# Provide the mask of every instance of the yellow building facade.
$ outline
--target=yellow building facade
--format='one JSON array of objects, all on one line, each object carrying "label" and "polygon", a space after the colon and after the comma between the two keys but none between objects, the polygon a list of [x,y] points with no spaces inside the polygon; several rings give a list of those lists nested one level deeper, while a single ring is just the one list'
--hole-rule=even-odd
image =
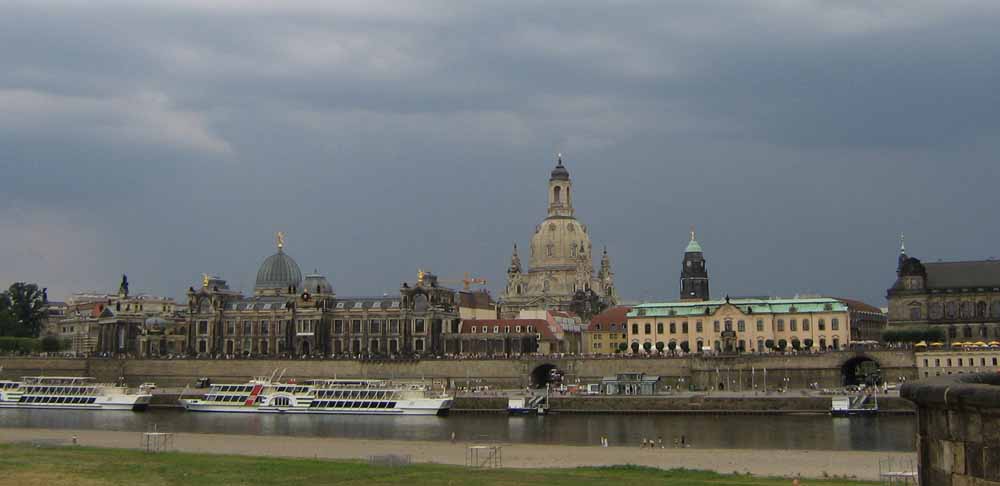
[{"label": "yellow building facade", "polygon": [[608,355],[622,352],[619,345],[628,343],[627,335],[628,321],[627,315],[632,307],[620,306],[611,308],[592,318],[590,323],[585,326],[582,333],[583,349],[583,354],[598,355]]},{"label": "yellow building facade", "polygon": [[777,299],[728,299],[715,301],[652,303],[635,306],[627,315],[626,339],[630,353],[682,351],[687,352],[712,352],[721,353],[840,349],[851,341],[848,306],[842,302],[831,298]]}]

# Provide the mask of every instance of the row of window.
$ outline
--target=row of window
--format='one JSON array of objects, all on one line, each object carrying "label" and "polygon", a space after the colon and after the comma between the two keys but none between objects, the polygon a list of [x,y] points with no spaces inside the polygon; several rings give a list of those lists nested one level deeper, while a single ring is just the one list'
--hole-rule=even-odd
[{"label": "row of window", "polygon": [[395,391],[390,391],[344,390],[322,390],[315,393],[316,397],[322,399],[352,399],[375,400],[381,400],[393,398],[395,395]]},{"label": "row of window", "polygon": [[[785,319],[777,319],[773,324],[775,332],[785,332]],[[791,318],[788,322],[788,328],[790,332],[797,332],[799,327],[799,321]],[[737,320],[736,325],[737,332],[746,332],[746,325],[744,320]],[[811,331],[809,319],[801,319],[801,331]],[[839,318],[833,318],[830,322],[830,330],[835,331],[839,330]],[[817,324],[818,331],[826,331],[826,319],[818,319]],[[733,331],[733,321],[726,319],[722,325],[726,331]],[[764,332],[765,325],[763,320],[756,320],[756,332]],[[676,322],[669,322],[669,334],[677,334],[678,327]],[[681,335],[689,332],[688,322],[683,321],[680,327]],[[702,321],[695,321],[695,333],[703,332]],[[664,334],[664,323],[660,322],[656,324],[657,334]],[[652,324],[647,322],[644,326],[644,334],[652,334]],[[720,321],[713,321],[713,331],[717,333],[721,331]],[[639,324],[633,323],[632,328],[632,334],[639,334]]]},{"label": "row of window", "polygon": [[[333,341],[333,354],[340,354],[348,351],[353,354],[363,353],[361,352],[379,353],[385,351],[391,354],[400,352],[398,339],[389,339],[387,342],[388,349],[382,349],[380,339],[370,339],[368,349],[362,349],[362,341],[359,339],[354,339],[350,341],[350,349],[344,349],[344,341],[337,339]],[[420,338],[414,340],[414,351],[419,352],[423,352],[425,347],[424,339]]]},{"label": "row of window", "polygon": [[21,387],[23,394],[46,394],[69,395],[91,395],[96,394],[96,388],[92,387],[69,387],[61,386],[57,387],[41,386],[29,386]]},{"label": "row of window", "polygon": [[[519,333],[523,332],[530,333],[534,333],[534,327],[529,325],[523,327],[519,325],[513,327],[514,332]],[[476,326],[470,326],[470,333],[478,333],[476,332],[486,333],[490,333],[490,326],[484,326],[478,327]],[[493,326],[491,331],[495,334],[500,333],[500,326]],[[504,327],[504,333],[510,333],[512,328],[512,327],[508,325]]]},{"label": "row of window", "polygon": [[[239,341],[227,340],[225,344],[225,354],[245,353],[270,354],[269,341],[261,339],[256,349],[253,348],[254,341],[247,339],[242,342],[242,349],[237,348]],[[368,349],[362,349],[361,340],[355,338],[351,343],[350,353],[370,352],[375,353],[382,352],[379,339],[371,339]],[[349,351],[343,347],[345,342],[337,338],[333,343],[333,354],[339,354]],[[387,353],[399,353],[399,344],[397,339],[389,339]],[[423,338],[414,339],[414,351],[423,352],[425,348],[425,342]],[[197,345],[198,353],[208,353],[208,340],[200,339]],[[277,352],[282,353],[286,352],[284,340],[277,340]]]},{"label": "row of window", "polygon": [[[974,303],[970,301],[958,303],[960,302],[951,301],[944,304],[937,302],[930,303],[927,307],[927,316],[931,319],[949,318],[950,319],[959,318],[963,319],[986,318],[988,307],[986,301],[981,301]],[[921,320],[924,314],[922,303],[910,303],[909,308],[910,320]],[[989,316],[996,318],[1000,318],[1000,300],[995,300],[989,306]]]},{"label": "row of window", "polygon": [[[957,362],[956,366],[961,367],[965,366],[972,367],[978,366],[982,367],[991,366],[998,366],[998,357],[986,358],[988,357],[979,357],[979,365],[976,364],[976,358],[972,357],[967,358],[957,358],[955,362]],[[945,367],[953,367],[953,358],[946,358],[943,360],[940,358],[935,358],[933,362],[933,367],[941,367],[943,362]],[[930,358],[924,358],[924,367],[930,367]]]},{"label": "row of window", "polygon": [[41,396],[20,396],[19,403],[71,404],[92,404],[96,402],[96,397],[85,397]]},{"label": "row of window", "polygon": [[[384,330],[391,335],[400,333],[399,320],[395,319],[386,320],[376,319],[366,321],[359,319],[350,321],[350,334],[362,334],[365,327],[370,334],[380,334]],[[269,320],[253,321],[244,319],[241,330],[243,335],[255,335],[266,336],[271,334],[271,324]],[[314,334],[321,320],[317,319],[297,319],[295,329],[297,334]],[[345,320],[338,319],[333,321],[333,334],[343,334],[347,328]],[[424,334],[426,328],[424,319],[413,319],[413,332],[417,334]],[[226,335],[237,335],[237,320],[227,320],[225,329]],[[199,335],[209,335],[209,320],[200,320],[197,327]],[[285,333],[288,320],[277,320],[277,334],[281,335]]]},{"label": "row of window", "polygon": [[[750,348],[750,351],[764,351],[770,349],[785,350],[789,348],[796,349],[812,348],[814,344],[820,349],[840,349],[839,338],[834,338],[829,343],[825,337],[820,337],[816,343],[811,339],[800,340],[793,337],[790,341],[783,339],[777,341],[758,338],[756,348]],[[660,343],[656,345],[649,341],[641,344],[637,341],[633,341],[630,346],[633,350],[649,348],[647,351],[660,346],[670,350],[680,349],[686,352],[690,351],[688,341],[679,342],[672,340],[664,345]],[[718,352],[723,351],[727,344],[720,340],[715,340],[707,343],[713,345],[714,350]],[[736,350],[747,351],[748,342],[742,339],[732,343]],[[706,342],[697,339],[694,352],[704,350]],[[753,345],[752,341],[748,344]]]},{"label": "row of window", "polygon": [[396,402],[388,401],[327,401],[314,401],[310,403],[310,408],[332,408],[355,409],[394,409],[396,406]]},{"label": "row of window", "polygon": [[[962,337],[969,338],[973,337],[974,331],[972,326],[962,327]],[[979,337],[985,338],[989,337],[989,328],[986,326],[981,326],[976,330]],[[948,328],[948,334],[950,338],[958,338],[958,327],[954,326]],[[1000,326],[996,326],[994,329],[994,337],[1000,337]]]}]

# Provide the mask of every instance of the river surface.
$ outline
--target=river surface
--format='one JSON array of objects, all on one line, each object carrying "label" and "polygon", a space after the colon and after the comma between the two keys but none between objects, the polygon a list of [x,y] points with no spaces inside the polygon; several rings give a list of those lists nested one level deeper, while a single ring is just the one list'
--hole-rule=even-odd
[{"label": "river surface", "polygon": [[0,414],[0,435],[3,427],[87,429],[144,432],[155,426],[159,431],[199,433],[442,441],[449,440],[453,432],[459,441],[489,440],[510,443],[530,443],[576,445],[598,445],[602,436],[608,436],[611,445],[639,444],[643,438],[662,438],[666,444],[681,435],[695,448],[850,450],[871,451],[915,451],[915,417],[911,415],[886,415],[878,417],[836,418],[820,415],[645,415],[565,414],[511,417],[498,414],[456,414],[446,417],[391,417],[369,416],[196,413],[173,409],[153,409],[142,413],[105,411],[101,412],[24,409],[1,409]]}]

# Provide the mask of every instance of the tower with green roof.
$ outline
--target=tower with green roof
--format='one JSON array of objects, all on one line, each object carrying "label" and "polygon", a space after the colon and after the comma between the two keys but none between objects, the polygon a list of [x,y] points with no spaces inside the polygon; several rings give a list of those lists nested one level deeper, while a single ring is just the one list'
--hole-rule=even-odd
[{"label": "tower with green roof", "polygon": [[680,281],[680,301],[705,301],[710,299],[708,274],[702,248],[696,239],[693,226],[690,235],[690,240],[685,250]]}]

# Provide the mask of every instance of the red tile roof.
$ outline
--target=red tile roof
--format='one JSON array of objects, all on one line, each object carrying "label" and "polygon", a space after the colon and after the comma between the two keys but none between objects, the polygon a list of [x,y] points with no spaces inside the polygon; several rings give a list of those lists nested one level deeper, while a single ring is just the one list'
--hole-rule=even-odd
[{"label": "red tile roof", "polygon": [[[492,330],[495,326],[499,326],[502,332],[506,326],[511,326],[513,334],[515,326],[522,326],[522,333],[527,325],[533,327],[532,332],[536,332],[542,334],[542,339],[553,340],[557,339],[549,328],[546,320],[540,319],[484,319],[482,320],[467,320],[463,321],[460,329],[461,334],[493,334]],[[488,333],[482,333],[478,331],[484,326],[491,331]],[[472,333],[471,328],[476,327],[478,332]]]},{"label": "red tile roof", "polygon": [[627,321],[627,313],[633,308],[630,306],[617,306],[608,309],[592,318],[590,323],[587,324],[586,330],[589,331],[594,330],[593,325],[600,324],[602,330],[607,330],[609,324],[625,324]]}]

